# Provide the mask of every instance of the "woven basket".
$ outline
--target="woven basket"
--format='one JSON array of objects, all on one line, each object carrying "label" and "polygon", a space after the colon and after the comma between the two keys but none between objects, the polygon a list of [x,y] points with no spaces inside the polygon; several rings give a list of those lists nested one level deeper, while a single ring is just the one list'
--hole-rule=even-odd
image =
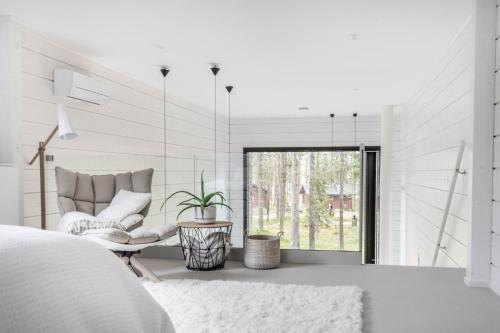
[{"label": "woven basket", "polygon": [[280,263],[280,240],[282,233],[280,233],[276,236],[266,235],[253,235],[247,236],[244,251],[244,263],[246,267],[259,270],[270,269],[278,267]]}]

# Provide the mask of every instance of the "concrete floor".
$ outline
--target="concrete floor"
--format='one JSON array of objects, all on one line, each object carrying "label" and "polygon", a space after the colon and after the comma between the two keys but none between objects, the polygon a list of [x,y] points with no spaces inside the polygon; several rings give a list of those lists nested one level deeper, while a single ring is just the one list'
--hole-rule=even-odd
[{"label": "concrete floor", "polygon": [[245,269],[241,262],[227,262],[225,270],[208,272],[197,272],[185,270],[183,261],[166,259],[144,259],[140,260],[163,279],[235,280],[318,285],[356,285],[364,290],[363,302],[364,306],[364,333],[419,332],[434,332],[447,333],[472,332],[477,333],[500,332],[500,298],[488,289],[469,288],[463,283],[464,270],[460,269],[393,266],[377,266],[373,265],[359,266],[282,264],[279,269],[263,271]]}]

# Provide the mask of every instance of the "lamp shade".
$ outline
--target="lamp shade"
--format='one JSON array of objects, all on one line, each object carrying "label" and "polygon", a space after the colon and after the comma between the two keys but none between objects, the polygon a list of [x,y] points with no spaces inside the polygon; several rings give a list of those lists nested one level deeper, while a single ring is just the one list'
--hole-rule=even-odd
[{"label": "lamp shade", "polygon": [[73,127],[63,104],[58,103],[57,105],[58,117],[58,132],[59,138],[65,140],[69,140],[73,139],[77,137],[77,133],[73,130]]}]

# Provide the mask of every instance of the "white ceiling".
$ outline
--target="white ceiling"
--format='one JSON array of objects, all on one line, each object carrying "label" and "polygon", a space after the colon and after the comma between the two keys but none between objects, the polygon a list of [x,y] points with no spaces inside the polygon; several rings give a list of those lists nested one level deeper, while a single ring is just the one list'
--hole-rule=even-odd
[{"label": "white ceiling", "polygon": [[[114,69],[162,89],[162,78],[159,72],[159,65],[168,64],[172,70],[168,78],[168,92],[209,108],[213,77],[209,70],[209,62],[220,62],[221,70],[218,76],[219,96],[226,94],[223,85],[233,84],[235,88],[232,102],[234,115],[242,117],[326,115],[330,113],[347,114],[358,111],[360,115],[377,113],[382,105],[405,103],[422,81],[432,66],[444,52],[470,13],[472,0],[327,0],[323,1],[291,0],[207,0],[185,1],[158,0],[142,1],[108,0],[43,0],[0,0],[0,14],[13,15],[32,29],[57,41]],[[298,106],[309,106],[310,111],[297,111]],[[352,34],[360,34],[357,40],[352,40]],[[225,108],[225,97],[219,107]]]}]

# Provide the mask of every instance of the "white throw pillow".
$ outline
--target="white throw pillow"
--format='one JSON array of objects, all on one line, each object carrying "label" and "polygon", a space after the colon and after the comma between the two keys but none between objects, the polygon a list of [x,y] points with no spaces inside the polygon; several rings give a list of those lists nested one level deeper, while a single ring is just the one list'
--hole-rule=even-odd
[{"label": "white throw pillow", "polygon": [[148,205],[151,200],[151,193],[140,193],[132,192],[124,190],[120,190],[115,196],[112,200],[109,206],[100,212],[97,216],[98,218],[111,219],[121,221],[129,215],[136,214],[140,212]]}]

